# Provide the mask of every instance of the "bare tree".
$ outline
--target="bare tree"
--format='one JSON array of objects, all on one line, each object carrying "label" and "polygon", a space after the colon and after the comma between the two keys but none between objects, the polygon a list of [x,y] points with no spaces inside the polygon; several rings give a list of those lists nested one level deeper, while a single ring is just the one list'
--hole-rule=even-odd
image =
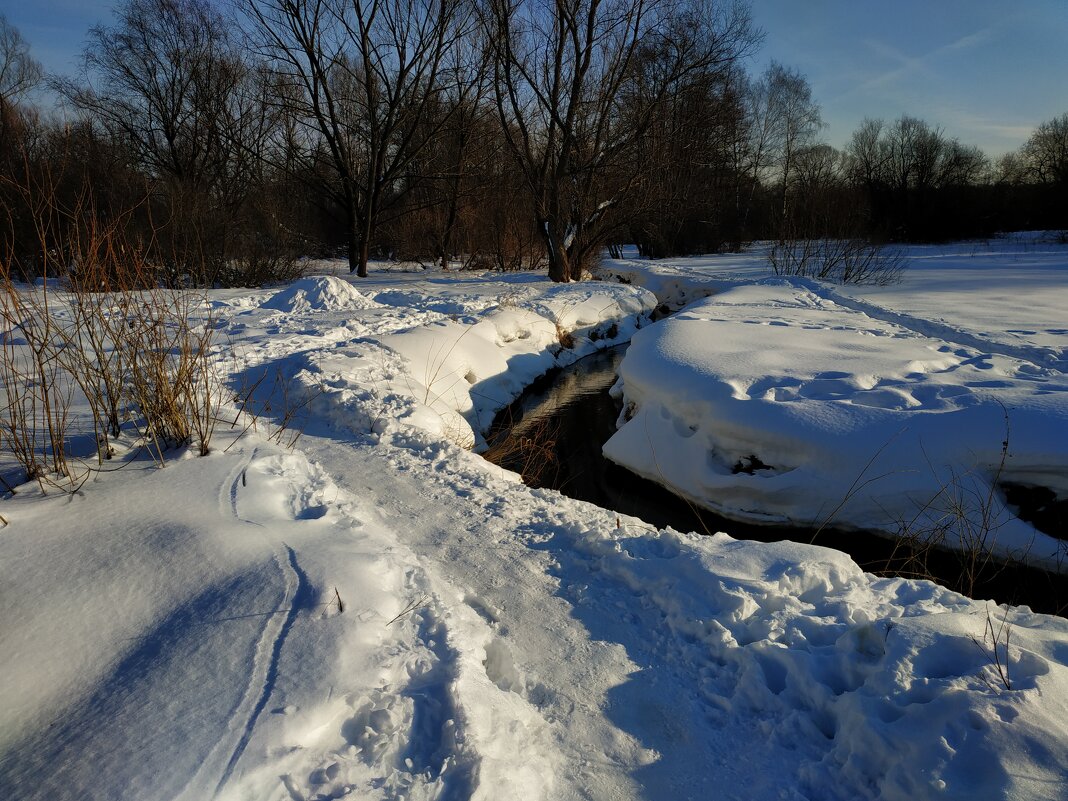
[{"label": "bare tree", "polygon": [[981,149],[975,146],[964,145],[955,138],[944,143],[939,159],[937,176],[935,182],[937,186],[945,188],[979,185],[989,180],[992,176],[991,162]]},{"label": "bare tree", "polygon": [[248,0],[247,9],[256,29],[258,43],[287,87],[283,100],[292,120],[291,157],[304,167],[315,165],[329,168],[319,186],[346,214],[350,270],[365,277],[372,239],[382,222],[398,211],[412,187],[409,167],[451,117],[439,114],[436,124],[426,125],[431,108],[462,108],[462,103],[440,103],[446,94],[463,95],[469,90],[469,52],[461,46],[472,20],[465,0]]},{"label": "bare tree", "polygon": [[98,84],[82,87],[70,81],[57,82],[58,88],[118,140],[127,143],[155,189],[155,232],[168,240],[160,245],[173,281],[187,271],[208,282],[215,280],[227,261],[226,245],[233,233],[232,226],[255,175],[254,140],[265,136],[267,130],[256,72],[241,55],[232,35],[232,23],[219,14],[211,0],[129,0],[119,7],[115,26],[93,28],[84,56],[87,72]]},{"label": "bare tree", "polygon": [[1044,122],[1038,126],[1021,150],[1031,176],[1036,180],[1042,183],[1059,184],[1068,188],[1068,112],[1049,121]]},{"label": "bare tree", "polygon": [[88,76],[96,76],[100,84],[83,88],[69,83],[60,86],[79,108],[87,110],[132,144],[143,164],[153,173],[196,183],[214,180],[216,162],[223,157],[220,118],[224,106],[243,73],[230,39],[229,27],[209,0],[129,0],[117,10],[116,26],[92,28],[84,57]]},{"label": "bare tree", "polygon": [[774,112],[778,119],[779,138],[777,145],[782,204],[781,212],[784,220],[788,216],[791,183],[794,179],[800,152],[813,144],[823,124],[819,106],[813,101],[811,89],[805,77],[798,71],[773,62],[769,69],[767,78],[770,88]]},{"label": "bare tree", "polygon": [[0,13],[0,105],[11,103],[29,91],[41,81],[43,76],[43,69],[40,64],[30,56],[28,44],[16,27],[10,24],[4,15]]},{"label": "bare tree", "polygon": [[484,10],[485,29],[493,54],[497,109],[509,147],[521,170],[534,204],[537,227],[547,250],[550,278],[555,281],[576,280],[611,230],[613,212],[638,183],[641,167],[634,147],[671,95],[687,78],[701,72],[729,68],[756,40],[747,8],[739,3],[722,4],[707,0],[487,0]]},{"label": "bare tree", "polygon": [[900,238],[942,239],[948,236],[975,235],[987,214],[979,188],[989,183],[991,176],[990,162],[981,150],[946,137],[940,128],[915,117],[904,115],[890,124],[867,118],[854,133],[847,147],[848,173],[854,185],[866,193],[871,223],[877,234]]},{"label": "bare tree", "polygon": [[741,238],[739,209],[743,180],[737,169],[739,138],[745,122],[736,71],[699,72],[677,88],[665,102],[637,146],[636,161],[644,171],[637,189],[619,211],[626,220],[628,237],[638,245],[641,254],[652,257],[714,252],[728,243],[735,247]]},{"label": "bare tree", "polygon": [[741,213],[743,227],[749,216],[755,192],[760,183],[778,187],[780,223],[786,224],[789,210],[790,188],[796,177],[799,154],[815,144],[817,135],[823,124],[819,106],[814,102],[808,80],[798,71],[773,61],[758,79],[749,81],[743,96],[746,116],[746,135],[742,138],[739,167],[747,176],[750,190]]}]

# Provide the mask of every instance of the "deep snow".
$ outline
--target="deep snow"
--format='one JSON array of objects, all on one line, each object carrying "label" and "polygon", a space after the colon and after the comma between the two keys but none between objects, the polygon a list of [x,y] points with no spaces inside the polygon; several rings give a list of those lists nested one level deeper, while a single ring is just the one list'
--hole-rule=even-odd
[{"label": "deep snow", "polygon": [[1001,483],[1042,487],[1068,500],[1068,334],[1062,314],[1068,306],[1068,249],[1026,240],[1015,244],[916,249],[904,282],[888,287],[836,287],[805,279],[770,277],[755,272],[756,258],[691,259],[680,265],[623,262],[606,265],[606,271],[653,290],[669,305],[710,292],[716,293],[636,336],[621,366],[619,391],[626,405],[619,433],[604,447],[607,457],[728,516],[814,526],[829,525],[901,532],[968,549],[981,542],[984,549],[1055,570],[1068,569],[1068,543],[1034,530],[1001,501]]},{"label": "deep snow", "polygon": [[[859,311],[793,307],[805,289],[736,274],[715,279],[713,288],[737,287],[718,311],[714,299],[649,327],[646,318],[665,282],[700,296],[709,267],[683,265],[651,289],[604,283],[552,287],[542,277],[374,272],[366,282],[322,274],[276,290],[214,292],[210,298],[220,325],[219,365],[233,391],[252,390],[272,407],[249,430],[220,428],[209,457],[174,456],[162,470],[142,460],[93,478],[74,496],[25,488],[1,506],[9,525],[0,532],[0,797],[17,799],[606,798],[869,799],[1068,798],[1068,621],[964,598],[928,582],[872,577],[836,551],[791,543],[763,544],[661,530],[546,490],[533,490],[471,451],[492,414],[546,368],[639,333],[632,354],[657,341],[690,347],[709,392],[725,374],[702,372],[721,328],[688,345],[675,329],[724,317],[724,333],[752,318],[819,321]],[[912,348],[930,362],[964,356],[928,354],[923,342],[869,351],[879,371]],[[675,436],[664,434],[659,464],[689,459]],[[893,299],[855,296],[913,317],[927,312]],[[278,430],[286,401],[300,410],[290,430]],[[824,368],[791,362],[803,382]],[[832,346],[819,340],[808,355],[821,360]],[[1007,663],[1010,689],[997,673],[997,662]],[[793,331],[799,349],[809,331]]]}]

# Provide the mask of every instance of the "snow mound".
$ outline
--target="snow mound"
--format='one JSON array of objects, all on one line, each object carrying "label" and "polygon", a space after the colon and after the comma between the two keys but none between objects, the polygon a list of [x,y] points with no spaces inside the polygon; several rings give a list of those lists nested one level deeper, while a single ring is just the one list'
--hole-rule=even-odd
[{"label": "snow mound", "polygon": [[261,304],[261,308],[287,312],[334,311],[380,308],[380,304],[363,294],[346,281],[333,276],[316,276],[299,279],[289,286],[273,295]]},{"label": "snow mound", "polygon": [[439,320],[322,354],[296,377],[302,391],[326,390],[314,402],[316,414],[336,426],[364,434],[379,434],[398,425],[414,427],[468,448],[481,448],[495,413],[509,404],[537,377],[556,367],[569,365],[582,356],[625,341],[646,322],[656,303],[653,294],[636,287],[597,283],[592,287],[549,287],[535,293],[510,295],[473,318]]},{"label": "snow mound", "polygon": [[871,303],[858,308],[840,303],[841,295],[815,282],[776,278],[728,288],[637,334],[620,368],[625,409],[618,433],[604,446],[607,457],[714,509],[739,518],[910,532],[941,537],[947,547],[970,548],[967,538],[981,536],[987,549],[1055,569],[1064,561],[1064,543],[1035,530],[1001,503],[997,483],[1010,482],[1046,487],[1062,497],[1068,494],[1068,440],[1048,435],[1051,430],[1068,430],[1068,378],[1046,351],[1002,347],[996,342],[944,338],[903,325],[900,316],[885,320]]}]

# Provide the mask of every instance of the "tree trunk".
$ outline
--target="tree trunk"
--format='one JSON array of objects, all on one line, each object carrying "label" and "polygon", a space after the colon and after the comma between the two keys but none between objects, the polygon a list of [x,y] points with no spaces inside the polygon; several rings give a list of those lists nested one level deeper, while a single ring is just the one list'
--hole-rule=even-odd
[{"label": "tree trunk", "polygon": [[360,239],[358,250],[358,262],[356,275],[361,278],[366,278],[368,274],[369,246],[369,238],[365,236]]},{"label": "tree trunk", "polygon": [[546,246],[546,250],[548,261],[548,277],[554,282],[565,283],[571,280],[568,254],[562,243],[562,237],[558,235],[550,221],[543,219],[539,221],[539,229]]},{"label": "tree trunk", "polygon": [[349,229],[349,253],[348,257],[350,274],[354,273],[359,277],[364,278],[368,276],[369,239],[364,226],[356,219],[351,219]]},{"label": "tree trunk", "polygon": [[439,250],[441,269],[448,269],[449,260],[452,254],[452,243],[458,215],[458,191],[452,191],[447,206],[446,216],[439,239]]}]

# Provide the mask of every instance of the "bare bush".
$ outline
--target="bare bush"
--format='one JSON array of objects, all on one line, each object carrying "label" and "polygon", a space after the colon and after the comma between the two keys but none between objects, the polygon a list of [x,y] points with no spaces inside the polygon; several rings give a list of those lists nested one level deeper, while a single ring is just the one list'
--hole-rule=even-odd
[{"label": "bare bush", "polygon": [[894,248],[876,244],[861,238],[804,238],[800,239],[779,239],[768,252],[768,261],[776,275],[804,277],[839,283],[886,285],[899,281],[907,263],[902,253]]},{"label": "bare bush", "polygon": [[154,445],[157,456],[162,460],[164,450],[194,444],[200,455],[207,455],[220,397],[220,388],[210,362],[213,329],[209,313],[203,320],[204,298],[185,290],[171,290],[154,287],[139,292],[131,313],[122,329],[122,346],[130,359],[128,392],[132,403],[142,417],[144,437]]},{"label": "bare bush", "polygon": [[244,421],[241,437],[250,430],[258,430],[261,419],[266,421],[265,435],[269,441],[275,442],[287,448],[293,448],[303,433],[303,426],[306,421],[303,416],[306,407],[326,391],[322,384],[312,388],[305,388],[296,394],[292,394],[290,382],[279,369],[273,371],[273,384],[269,387],[264,385],[269,371],[264,371],[253,381],[244,385],[232,395],[232,401],[237,407],[238,414],[230,424],[232,429]]},{"label": "bare bush", "polygon": [[3,326],[0,345],[0,383],[3,393],[3,441],[24,472],[24,479],[44,482],[51,476],[70,477],[65,444],[73,386],[69,375],[63,370],[58,332],[50,312],[47,284],[37,287],[19,287],[11,280],[8,262],[4,262],[0,279],[0,320]]},{"label": "bare bush", "polygon": [[1008,455],[1009,439],[1009,420],[1007,411],[1003,409],[1005,430],[999,463],[991,475],[985,470],[965,470],[953,469],[926,501],[919,504],[910,519],[898,521],[895,550],[888,562],[901,564],[895,572],[922,578],[933,578],[927,561],[935,550],[957,554],[958,576],[941,577],[966,595],[973,596],[978,585],[1000,569],[1001,563],[994,555],[994,546],[1004,507],[998,488]]},{"label": "bare bush", "polygon": [[162,463],[165,449],[193,444],[207,454],[221,396],[212,361],[213,324],[203,293],[160,287],[159,268],[144,256],[147,249],[128,240],[124,230],[129,214],[103,223],[86,191],[69,207],[60,200],[53,181],[26,179],[23,183],[8,182],[26,207],[38,244],[35,252],[23,257],[46,277],[35,286],[18,283],[13,276],[32,272],[9,246],[0,262],[0,382],[3,388],[3,446],[24,469],[24,479],[43,481],[64,476],[73,486],[79,482],[69,448],[68,433],[72,401],[85,399],[96,443],[98,464],[113,455],[112,441],[123,433],[124,421],[133,420],[138,438],[153,445],[156,458]]},{"label": "bare bush", "polygon": [[1012,626],[1008,619],[1008,612],[995,626],[995,620],[987,608],[983,637],[981,641],[973,636],[972,641],[988,661],[979,676],[991,689],[998,692],[1011,691],[1013,687],[1009,671],[1009,646]]}]

